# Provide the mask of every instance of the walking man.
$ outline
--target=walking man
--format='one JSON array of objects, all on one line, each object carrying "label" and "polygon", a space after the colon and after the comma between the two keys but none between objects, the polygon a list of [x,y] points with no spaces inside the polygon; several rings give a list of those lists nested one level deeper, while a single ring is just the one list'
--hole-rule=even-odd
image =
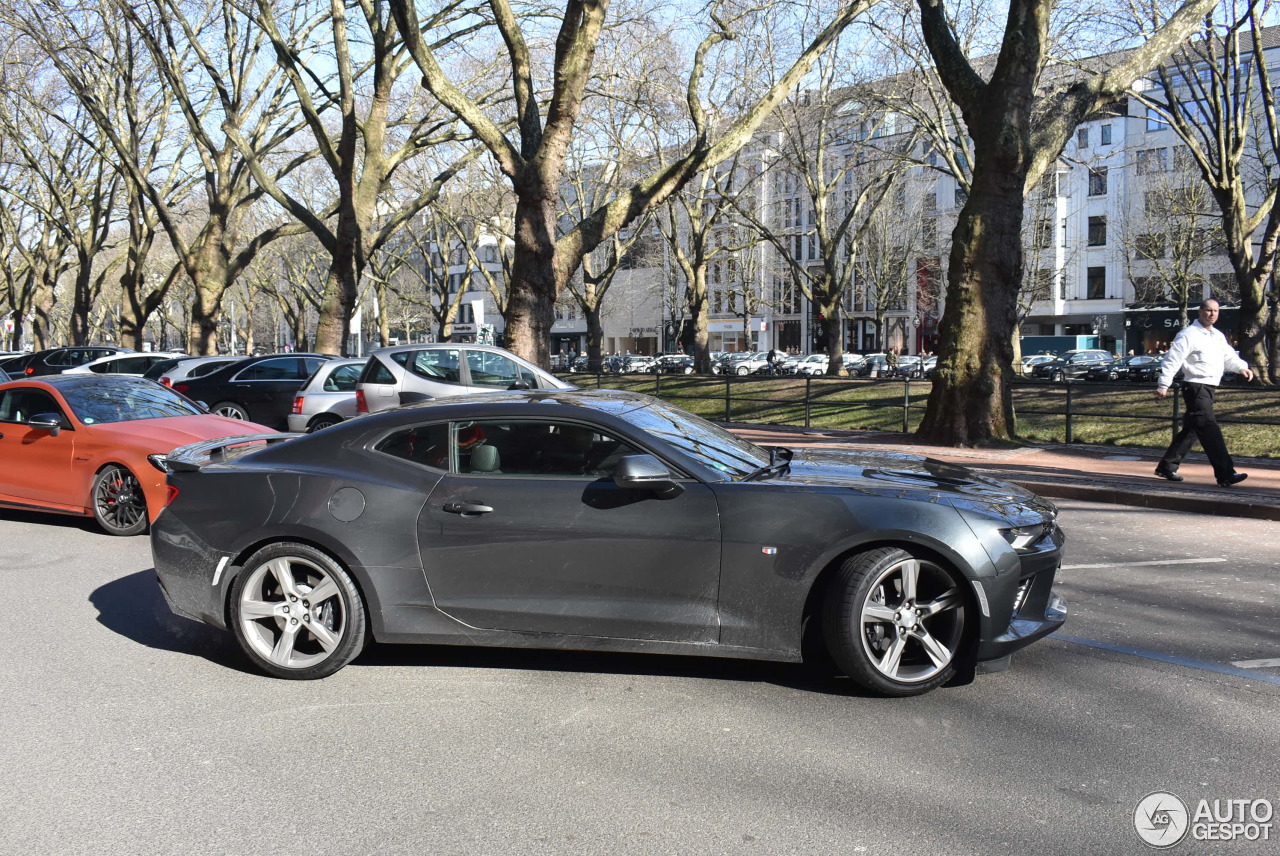
[{"label": "walking man", "polygon": [[1158,399],[1167,396],[1175,374],[1182,368],[1184,375],[1182,393],[1186,408],[1182,426],[1154,471],[1157,476],[1176,482],[1184,481],[1176,471],[1195,439],[1199,441],[1213,467],[1216,481],[1220,486],[1229,487],[1246,480],[1248,474],[1236,472],[1214,413],[1214,395],[1225,369],[1237,371],[1249,382],[1253,379],[1253,372],[1232,348],[1221,331],[1215,328],[1220,309],[1217,300],[1207,299],[1200,304],[1198,320],[1180,331],[1162,362],[1156,393]]}]

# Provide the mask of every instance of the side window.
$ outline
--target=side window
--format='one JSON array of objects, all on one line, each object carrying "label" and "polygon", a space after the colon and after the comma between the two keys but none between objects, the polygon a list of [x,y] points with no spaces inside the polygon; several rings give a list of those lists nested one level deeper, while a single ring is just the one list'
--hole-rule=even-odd
[{"label": "side window", "polygon": [[[370,357],[359,376],[359,383],[393,384],[396,382],[394,376],[378,357]],[[394,354],[392,359],[403,367],[407,361],[399,358],[402,354]]]},{"label": "side window", "polygon": [[511,359],[502,355],[483,351],[467,351],[467,359],[471,385],[475,386],[505,390],[521,379],[521,367]]},{"label": "side window", "polygon": [[632,445],[590,426],[571,423],[530,420],[486,420],[477,422],[454,423],[454,440],[458,473],[492,473],[597,479],[611,477],[620,457],[640,453]]},{"label": "side window", "polygon": [[323,385],[324,390],[330,392],[347,392],[355,390],[363,365],[359,364],[351,364],[334,369],[329,375]]},{"label": "side window", "polygon": [[419,464],[442,470],[449,470],[448,424],[433,424],[416,426],[396,431],[374,445],[375,451]]},{"label": "side window", "polygon": [[326,360],[313,357],[303,357],[301,360],[303,364],[300,378],[305,379],[310,377]]},{"label": "side window", "polygon": [[406,363],[406,368],[413,374],[438,383],[461,384],[460,366],[461,351],[454,349],[434,349],[413,352]]},{"label": "side window", "polygon": [[299,359],[290,357],[278,359],[266,360],[253,364],[240,372],[233,380],[237,381],[271,381],[301,379],[299,368]]},{"label": "side window", "polygon": [[41,390],[24,388],[6,390],[0,398],[0,422],[26,423],[35,415],[43,413],[57,413],[62,416],[62,411],[53,398]]}]

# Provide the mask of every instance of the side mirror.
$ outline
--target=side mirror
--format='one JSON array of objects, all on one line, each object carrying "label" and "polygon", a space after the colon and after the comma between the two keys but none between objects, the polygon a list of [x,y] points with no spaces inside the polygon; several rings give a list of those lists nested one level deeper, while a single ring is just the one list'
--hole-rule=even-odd
[{"label": "side mirror", "polygon": [[47,430],[51,436],[55,437],[59,436],[62,428],[61,417],[55,413],[41,413],[33,416],[29,419],[27,424],[34,429]]},{"label": "side mirror", "polygon": [[672,479],[670,472],[662,462],[652,455],[632,455],[623,457],[618,461],[614,474],[614,483],[621,488],[653,492],[661,499],[672,499],[682,494],[684,489]]},{"label": "side mirror", "polygon": [[508,391],[517,390],[528,390],[531,388],[529,384],[522,380],[517,380],[508,387]]}]

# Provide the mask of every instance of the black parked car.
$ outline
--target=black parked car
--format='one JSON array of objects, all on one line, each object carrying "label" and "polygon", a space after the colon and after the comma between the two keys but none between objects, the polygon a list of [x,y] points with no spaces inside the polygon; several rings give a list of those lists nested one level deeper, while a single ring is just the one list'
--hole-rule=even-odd
[{"label": "black parked car", "polygon": [[59,374],[68,369],[80,366],[100,358],[120,353],[132,353],[132,349],[109,346],[86,346],[82,347],[60,347],[35,352],[6,366],[6,370],[13,375],[21,375],[29,377]]},{"label": "black parked car", "polygon": [[232,632],[247,657],[263,671],[282,678],[320,678],[334,673],[358,655],[367,641],[623,651],[799,661],[806,636],[860,686],[891,696],[919,695],[958,677],[1005,666],[1011,653],[1061,627],[1066,605],[1051,592],[1064,545],[1054,506],[1027,491],[947,463],[905,454],[760,447],[650,396],[607,390],[538,390],[437,399],[386,410],[235,458],[232,440],[195,444],[167,455],[171,501],[152,527],[151,543],[158,579],[174,611]]},{"label": "black parked car", "polygon": [[1050,361],[1033,366],[1031,370],[1031,377],[1061,382],[1068,379],[1083,379],[1090,369],[1111,365],[1114,359],[1113,355],[1104,350],[1069,350]]},{"label": "black parked car", "polygon": [[674,374],[692,374],[695,369],[695,357],[683,354],[665,354],[658,357],[650,370],[655,373]]},{"label": "black parked car", "polygon": [[1126,358],[1126,362],[1124,378],[1130,382],[1154,382],[1158,376],[1163,361],[1160,357],[1145,355],[1138,355]]},{"label": "black parked car", "polygon": [[186,378],[173,383],[173,389],[207,405],[211,412],[232,418],[252,421],[280,430],[287,430],[287,417],[292,407],[295,394],[321,363],[332,358],[322,354],[298,353],[248,357],[221,367],[203,376]]}]

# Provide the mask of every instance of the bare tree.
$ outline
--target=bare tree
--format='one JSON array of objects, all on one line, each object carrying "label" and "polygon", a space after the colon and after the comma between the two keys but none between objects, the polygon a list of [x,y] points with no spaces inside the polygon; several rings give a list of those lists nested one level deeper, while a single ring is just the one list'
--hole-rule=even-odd
[{"label": "bare tree", "polygon": [[[661,203],[694,175],[725,160],[738,150],[846,27],[877,0],[845,0],[817,31],[787,70],[744,114],[732,122],[716,123],[705,108],[700,90],[710,53],[739,34],[733,29],[761,16],[757,9],[737,17],[725,3],[713,2],[708,15],[712,25],[694,53],[687,86],[687,108],[694,135],[683,143],[684,155],[667,166],[648,175],[574,225],[560,229],[560,200],[566,155],[582,110],[585,91],[598,74],[593,62],[609,9],[608,0],[566,0],[555,35],[549,95],[540,92],[534,46],[523,25],[546,19],[540,15],[519,16],[507,0],[490,0],[488,6],[510,61],[516,142],[507,137],[480,104],[446,73],[431,46],[412,0],[389,0],[429,91],[470,128],[494,157],[516,194],[514,269],[506,321],[508,347],[544,366],[549,366],[548,344],[556,300],[586,255],[646,211]],[[775,7],[780,15],[791,7]]]},{"label": "bare tree", "polygon": [[1017,290],[1023,274],[1021,235],[1026,194],[1060,156],[1076,126],[1102,106],[1121,97],[1136,79],[1166,59],[1214,6],[1216,0],[1193,0],[1184,4],[1140,46],[1110,59],[1098,73],[1076,75],[1059,85],[1041,78],[1047,65],[1052,0],[1011,0],[999,55],[987,78],[978,72],[958,42],[943,0],[917,0],[924,37],[946,90],[959,108],[973,147],[973,180],[954,232],[949,259],[947,301],[941,328],[941,354],[920,432],[923,437],[950,444],[969,445],[1012,436],[1015,427],[1010,386]]},{"label": "bare tree", "polygon": [[1277,380],[1265,342],[1268,316],[1266,290],[1273,271],[1280,231],[1280,124],[1277,120],[1276,97],[1267,61],[1261,60],[1265,46],[1261,23],[1273,5],[1265,0],[1223,0],[1203,17],[1197,39],[1185,44],[1155,70],[1156,87],[1137,91],[1135,96],[1174,130],[1206,184],[1218,209],[1226,251],[1236,277],[1240,299],[1241,356],[1254,367],[1258,383]]},{"label": "bare tree", "polygon": [[[1171,159],[1165,149],[1147,153],[1129,190],[1126,217],[1120,235],[1120,243],[1135,291],[1135,303],[1146,305],[1177,305],[1179,319],[1186,319],[1188,308],[1202,299],[1208,279],[1206,268],[1225,256],[1211,252],[1220,242],[1220,221],[1212,194],[1187,156],[1175,150]],[[1225,301],[1226,295],[1214,294],[1218,298]]]}]

